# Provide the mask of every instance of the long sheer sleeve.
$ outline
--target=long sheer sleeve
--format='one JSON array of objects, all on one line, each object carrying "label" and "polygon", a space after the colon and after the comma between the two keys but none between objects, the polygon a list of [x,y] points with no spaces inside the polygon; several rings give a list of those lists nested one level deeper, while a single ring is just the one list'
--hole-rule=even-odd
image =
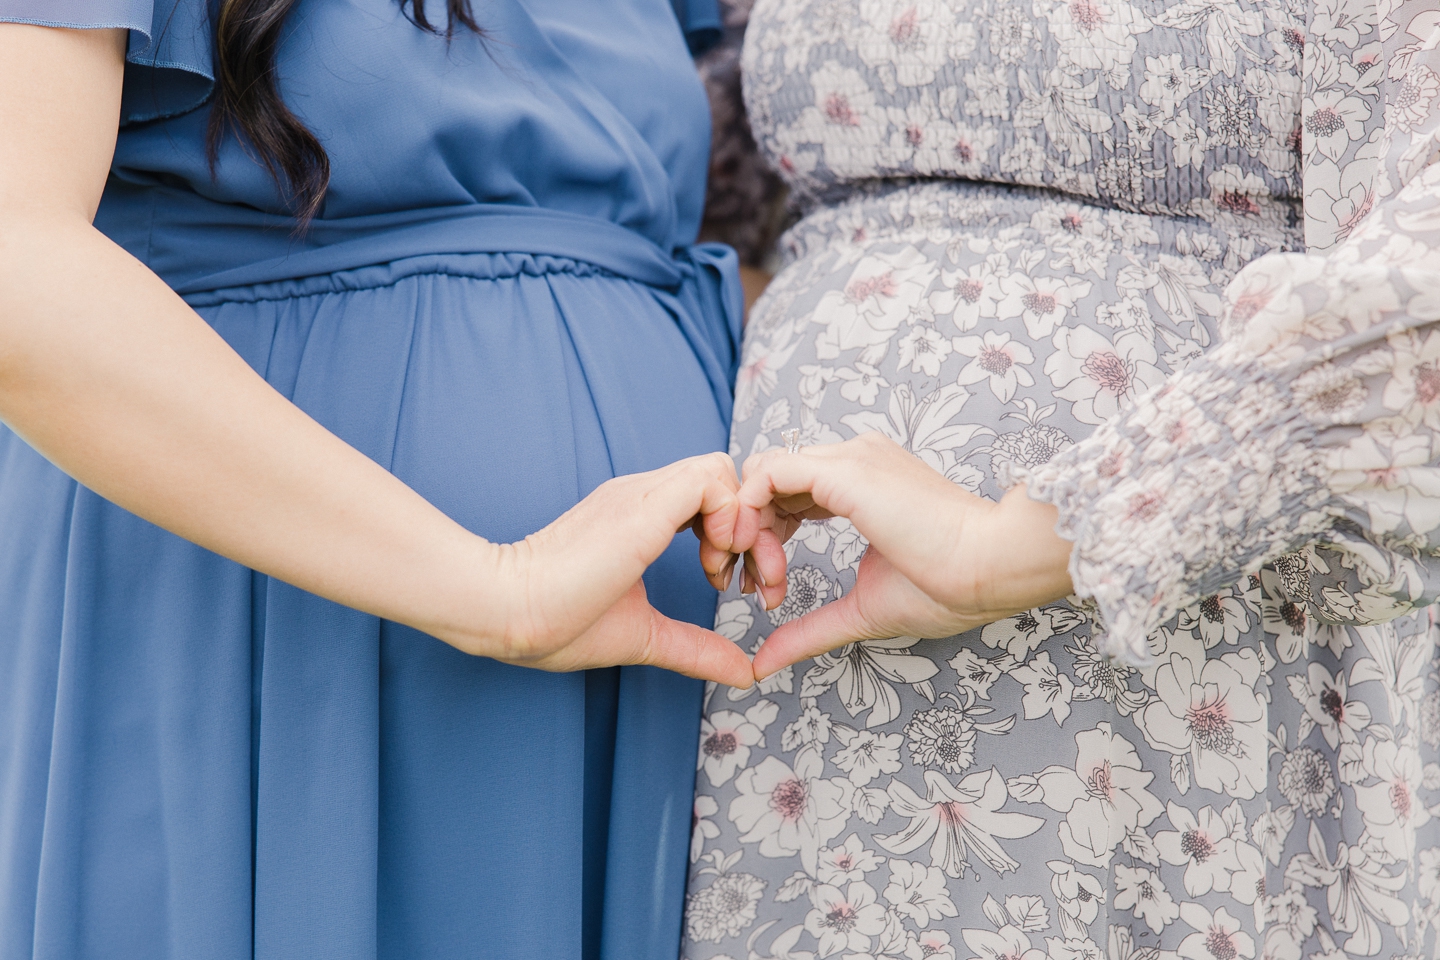
[{"label": "long sheer sleeve", "polygon": [[1440,597],[1440,166],[1425,166],[1398,192],[1376,205],[1349,237],[1327,254],[1279,254],[1256,260],[1228,287],[1224,343],[1074,447],[1026,476],[1031,496],[1060,507],[1059,532],[1075,542],[1070,569],[1078,594],[1097,602],[1112,652],[1143,658],[1146,636],[1176,612],[1276,559],[1291,599],[1331,622],[1370,623],[1393,618]]}]

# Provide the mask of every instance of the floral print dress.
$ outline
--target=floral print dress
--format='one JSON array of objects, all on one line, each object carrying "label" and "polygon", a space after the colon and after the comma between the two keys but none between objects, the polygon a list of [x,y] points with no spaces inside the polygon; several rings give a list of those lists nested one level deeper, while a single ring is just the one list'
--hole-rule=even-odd
[{"label": "floral print dress", "polygon": [[[737,457],[776,445],[785,429],[816,445],[879,429],[964,487],[995,498],[1017,480],[1060,508],[1077,596],[945,641],[898,639],[853,644],[778,673],[751,690],[711,689],[700,740],[684,956],[690,960],[924,959],[995,960],[1283,960],[1435,956],[1440,909],[1440,669],[1429,606],[1440,590],[1440,167],[1434,167],[1440,4],[1387,0],[759,0],[752,13],[743,66],[754,134],[807,213],[782,241],[786,262],[747,328],[731,445]],[[865,542],[845,521],[806,524],[790,544],[789,596],[774,612],[732,592],[721,599],[716,628],[752,650],[772,628],[849,590]]]}]

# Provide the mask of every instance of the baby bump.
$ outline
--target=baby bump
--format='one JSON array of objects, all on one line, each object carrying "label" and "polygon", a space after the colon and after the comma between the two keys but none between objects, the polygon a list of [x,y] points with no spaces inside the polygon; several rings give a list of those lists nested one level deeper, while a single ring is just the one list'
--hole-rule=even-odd
[{"label": "baby bump", "polygon": [[268,381],[323,425],[394,473],[459,522],[490,539],[513,542],[543,526],[612,475],[652,469],[684,457],[724,448],[725,423],[701,364],[662,297],[651,287],[572,260],[525,255],[440,256],[214,295],[199,311]]},{"label": "baby bump", "polygon": [[784,238],[790,259],[758,306],[747,334],[737,393],[731,451],[739,457],[779,444],[779,431],[799,427],[803,443],[837,442],[873,429],[885,433],[954,481],[985,496],[998,497],[1010,467],[1042,464],[1214,343],[1223,289],[1237,270],[1256,256],[1296,244],[1286,206],[1227,213],[1205,220],[1132,214],[1014,189],[947,183],[903,188],[811,215]]}]

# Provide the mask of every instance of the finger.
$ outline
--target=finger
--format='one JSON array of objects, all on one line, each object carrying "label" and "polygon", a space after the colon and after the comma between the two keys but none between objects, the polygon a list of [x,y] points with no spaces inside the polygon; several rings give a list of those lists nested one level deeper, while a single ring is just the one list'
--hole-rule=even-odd
[{"label": "finger", "polygon": [[767,610],[774,610],[783,602],[787,589],[786,571],[787,562],[781,538],[772,530],[767,529],[760,531],[748,555],[760,586],[760,592]]},{"label": "finger", "polygon": [[822,491],[832,487],[844,488],[854,465],[851,450],[846,443],[803,448],[798,454],[768,452],[752,458],[746,462],[745,477],[738,494],[742,507],[759,508],[776,501],[787,501],[778,507],[787,512],[803,513],[810,505],[818,505],[835,512],[845,512],[836,505],[822,502]]},{"label": "finger", "polygon": [[717,547],[713,542],[702,538],[698,545],[698,552],[701,563],[707,575],[712,578],[727,566],[734,554],[727,550]]},{"label": "finger", "polygon": [[884,635],[873,628],[859,610],[856,594],[852,592],[798,619],[782,625],[768,637],[755,654],[752,669],[757,680],[764,679],[784,667],[821,654],[853,641],[879,638]]},{"label": "finger", "polygon": [[[707,568],[707,579],[716,590],[722,592],[728,590],[733,578],[739,556],[731,553],[723,553],[724,558],[717,568],[712,571]],[[702,567],[705,562],[702,558]]]},{"label": "finger", "polygon": [[746,689],[753,685],[754,677],[748,657],[731,641],[712,631],[666,617],[651,607],[650,611],[649,638],[640,662],[697,678]]},{"label": "finger", "polygon": [[736,497],[739,487],[732,458],[724,453],[714,453],[679,461],[646,475],[653,480],[653,486],[645,495],[647,506],[653,502],[656,507],[668,511],[674,519],[674,530],[678,531],[698,520],[700,524],[696,532],[721,547],[728,549],[738,505]]},{"label": "finger", "polygon": [[752,553],[748,552],[744,555],[744,568],[747,585],[753,589],[761,603],[765,610],[775,609],[783,599],[784,590],[783,585],[778,587],[761,572]]}]

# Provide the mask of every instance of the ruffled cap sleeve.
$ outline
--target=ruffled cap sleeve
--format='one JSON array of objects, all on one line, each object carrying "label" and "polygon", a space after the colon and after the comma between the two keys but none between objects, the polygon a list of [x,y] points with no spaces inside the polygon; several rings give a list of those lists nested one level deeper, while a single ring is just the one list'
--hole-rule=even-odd
[{"label": "ruffled cap sleeve", "polygon": [[130,31],[121,115],[121,125],[181,114],[200,105],[209,97],[213,85],[211,16],[206,0],[0,0],[0,21],[80,29],[124,28]]}]

